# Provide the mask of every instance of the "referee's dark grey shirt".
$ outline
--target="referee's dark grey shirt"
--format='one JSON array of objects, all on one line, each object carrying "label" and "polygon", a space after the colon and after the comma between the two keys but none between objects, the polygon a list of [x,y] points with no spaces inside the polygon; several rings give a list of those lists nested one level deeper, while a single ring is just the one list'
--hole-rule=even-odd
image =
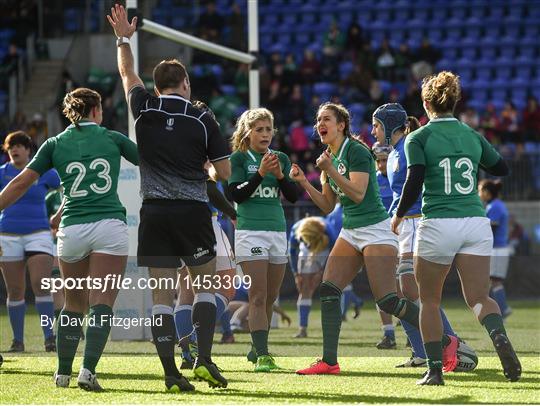
[{"label": "referee's dark grey shirt", "polygon": [[207,159],[213,162],[228,158],[230,154],[227,143],[220,133],[217,123],[207,114],[193,107],[189,101],[178,95],[154,96],[141,86],[134,86],[128,94],[129,105],[135,119],[135,128],[140,160],[139,165],[141,177],[141,191],[142,199],[194,200],[207,202],[206,184],[207,176],[203,168]]}]

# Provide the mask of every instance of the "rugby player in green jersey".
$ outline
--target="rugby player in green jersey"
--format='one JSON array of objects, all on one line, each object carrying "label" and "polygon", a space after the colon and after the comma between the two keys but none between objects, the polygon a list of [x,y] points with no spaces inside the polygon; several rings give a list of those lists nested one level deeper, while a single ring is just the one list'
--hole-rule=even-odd
[{"label": "rugby player in green jersey", "polygon": [[237,205],[237,225],[235,233],[235,252],[237,263],[241,264],[242,272],[251,278],[251,285],[249,289],[249,325],[253,346],[247,358],[256,364],[255,372],[268,372],[278,368],[268,350],[268,337],[274,302],[278,297],[288,259],[287,252],[286,222],[280,198],[280,191],[288,201],[294,203],[298,197],[298,190],[288,177],[291,165],[289,158],[284,153],[269,149],[274,133],[274,122],[272,113],[264,107],[245,111],[238,120],[232,140],[233,153],[230,158],[232,174],[229,180],[229,191]]},{"label": "rugby player in green jersey", "polygon": [[[126,221],[126,212],[117,195],[117,189],[121,156],[133,163],[138,165],[138,156],[136,144],[120,133],[101,127],[102,117],[101,97],[97,92],[86,88],[78,88],[67,94],[63,102],[63,112],[72,123],[60,134],[47,140],[41,147],[31,162],[0,194],[0,211],[14,203],[43,173],[52,168],[58,170],[65,195],[65,203],[59,228],[57,233],[60,267],[63,278],[90,278],[104,281],[122,275],[126,266],[128,251],[128,231]],[[114,304],[118,290],[107,285],[100,289],[90,289],[83,283],[83,289],[65,289],[66,302],[58,320],[57,341],[58,368],[55,374],[55,382],[58,387],[69,387],[73,362],[81,335],[81,326],[88,307],[86,341],[83,363],[78,378],[78,386],[85,390],[98,391],[102,389],[96,378],[96,367],[105,347],[110,330]]]},{"label": "rugby player in green jersey", "polygon": [[[398,298],[396,293],[395,272],[397,261],[398,245],[396,236],[390,231],[390,219],[381,201],[374,159],[368,147],[352,138],[350,130],[350,114],[344,106],[332,103],[324,103],[318,108],[316,128],[322,143],[329,146],[317,160],[317,165],[322,171],[322,193],[309,183],[300,167],[293,164],[290,175],[292,180],[296,180],[308,193],[315,204],[325,213],[331,212],[338,198],[343,207],[343,228],[328,258],[320,289],[322,326],[323,330],[323,357],[310,367],[296,371],[300,375],[339,374],[340,368],[337,359],[337,353],[341,323],[340,301],[343,289],[351,282],[361,267],[365,266],[371,289],[379,307],[384,311],[406,321],[417,327],[419,309],[415,303],[405,298]],[[449,343],[449,338],[445,336],[445,344]]]},{"label": "rugby player in green jersey", "polygon": [[517,381],[521,374],[521,365],[506,334],[499,307],[489,296],[489,276],[493,237],[490,223],[477,193],[477,177],[479,165],[492,175],[505,176],[509,171],[501,157],[483,136],[455,118],[453,114],[455,106],[462,94],[459,77],[450,72],[444,71],[423,80],[422,95],[424,107],[430,119],[429,123],[409,135],[404,143],[408,166],[408,173],[398,208],[392,220],[392,229],[396,234],[405,214],[416,200],[423,188],[422,213],[423,217],[419,225],[415,250],[415,274],[418,285],[421,305],[421,330],[428,361],[428,370],[418,384],[443,385],[441,344],[442,324],[439,310],[444,282],[452,264],[456,265],[461,281],[465,300],[489,334],[503,366],[504,374],[509,381]]}]

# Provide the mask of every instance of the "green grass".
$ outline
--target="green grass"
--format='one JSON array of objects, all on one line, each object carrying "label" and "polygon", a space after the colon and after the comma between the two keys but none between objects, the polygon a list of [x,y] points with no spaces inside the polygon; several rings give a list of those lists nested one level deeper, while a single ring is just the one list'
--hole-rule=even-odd
[{"label": "green grass", "polygon": [[[87,393],[77,389],[75,377],[69,389],[55,388],[51,377],[56,365],[55,357],[42,354],[42,339],[35,312],[28,316],[26,326],[26,342],[27,352],[24,357],[5,354],[11,335],[5,307],[0,308],[0,348],[3,352],[5,360],[0,372],[0,403],[35,404],[154,403],[244,404],[249,403],[443,403],[447,404],[480,403],[501,404],[538,403],[540,390],[540,302],[511,302],[514,312],[507,322],[507,329],[524,365],[522,379],[517,383],[508,383],[503,376],[489,338],[460,300],[446,303],[447,313],[456,330],[477,352],[480,359],[478,368],[470,373],[453,373],[445,375],[446,387],[417,387],[414,383],[423,371],[415,369],[395,369],[394,365],[408,357],[409,353],[404,347],[405,339],[401,329],[397,328],[398,350],[377,351],[373,345],[381,337],[380,324],[371,302],[365,306],[359,319],[343,323],[339,362],[343,373],[339,376],[296,376],[294,369],[307,366],[321,353],[320,313],[316,309],[312,312],[309,338],[300,341],[290,338],[296,330],[294,326],[271,331],[269,348],[276,356],[276,360],[285,370],[264,374],[254,374],[252,365],[245,360],[245,353],[248,348],[249,336],[245,334],[236,335],[237,343],[232,345],[214,345],[215,360],[224,370],[230,386],[226,389],[211,389],[204,383],[194,382],[197,392],[188,394],[165,394],[161,367],[150,342],[109,342],[104,356],[98,367],[99,382],[107,391],[103,393]],[[74,372],[80,367],[81,361],[80,356],[75,360]],[[290,315],[295,316],[293,306],[289,304]],[[192,371],[187,371],[185,376],[192,377]]]}]

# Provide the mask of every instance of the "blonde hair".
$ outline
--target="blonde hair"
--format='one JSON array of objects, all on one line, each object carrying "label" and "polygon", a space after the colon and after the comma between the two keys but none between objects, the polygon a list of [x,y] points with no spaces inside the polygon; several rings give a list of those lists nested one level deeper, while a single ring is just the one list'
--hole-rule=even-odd
[{"label": "blonde hair", "polygon": [[461,99],[461,86],[459,76],[449,71],[443,71],[435,75],[429,76],[423,79],[421,95],[423,100],[429,103],[430,110],[434,113],[438,113],[453,112],[456,104]]},{"label": "blonde hair", "polygon": [[83,119],[87,118],[93,108],[101,105],[101,97],[99,93],[93,90],[86,88],[78,88],[66,94],[63,101],[63,113],[79,130],[80,128],[78,124]]},{"label": "blonde hair", "polygon": [[295,233],[297,239],[300,239],[306,243],[310,250],[310,255],[315,255],[323,251],[328,245],[329,239],[325,232],[325,224],[321,219],[314,217],[306,217],[301,223]]},{"label": "blonde hair", "polygon": [[249,135],[256,122],[262,120],[269,120],[273,129],[274,123],[274,116],[267,108],[257,108],[255,109],[251,109],[244,111],[237,121],[231,141],[231,147],[234,152],[238,150],[245,152],[248,150],[250,142]]}]

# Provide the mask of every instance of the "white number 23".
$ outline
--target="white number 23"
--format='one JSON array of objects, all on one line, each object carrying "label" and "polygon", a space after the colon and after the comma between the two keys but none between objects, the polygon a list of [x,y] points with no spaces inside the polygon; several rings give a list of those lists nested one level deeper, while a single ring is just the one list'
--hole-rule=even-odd
[{"label": "white number 23", "polygon": [[[105,182],[104,186],[99,186],[95,183],[90,184],[90,189],[97,194],[103,194],[108,192],[111,188],[112,184],[112,180],[109,174],[111,168],[109,162],[102,158],[97,158],[90,163],[89,168],[92,170],[102,169],[97,173],[97,177],[104,180]],[[75,161],[70,163],[66,168],[66,173],[70,174],[74,172],[78,172],[76,177],[70,190],[70,197],[84,197],[88,195],[88,190],[78,190],[87,173],[87,169],[83,163]]]}]

